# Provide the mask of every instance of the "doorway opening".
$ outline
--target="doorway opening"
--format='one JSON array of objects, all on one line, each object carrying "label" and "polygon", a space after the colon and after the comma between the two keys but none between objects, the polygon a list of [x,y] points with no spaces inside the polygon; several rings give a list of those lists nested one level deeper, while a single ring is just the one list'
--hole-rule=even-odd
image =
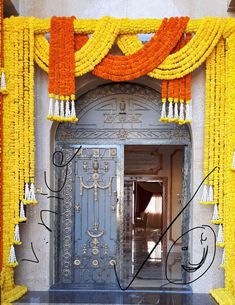
[{"label": "doorway opening", "polygon": [[[145,86],[134,84],[122,83],[101,86],[84,94],[76,105],[76,112],[80,114],[79,124],[59,124],[56,133],[56,150],[64,153],[64,160],[70,160],[80,145],[83,147],[68,165],[68,172],[66,182],[60,196],[64,200],[57,199],[56,204],[58,215],[56,223],[57,227],[51,252],[51,260],[53,267],[52,279],[53,289],[104,289],[109,290],[118,288],[113,266],[116,262],[118,276],[124,288],[130,281],[141,263],[140,255],[149,254],[150,248],[157,237],[172,220],[190,194],[191,137],[187,125],[166,124],[159,121],[161,110],[161,98],[159,93]],[[146,274],[144,268],[139,274],[131,287],[151,287],[155,289],[166,283],[163,266],[168,252],[183,230],[188,230],[189,224],[188,210],[186,209],[179,223],[175,223],[164,238],[156,255],[151,257],[145,266]],[[141,211],[138,205],[135,191],[137,187],[158,186],[162,188],[156,196],[162,193],[162,210],[157,217],[161,219],[155,223],[155,216],[151,206]],[[182,274],[181,269],[177,274],[176,269],[183,257],[181,249],[187,241],[174,245],[174,255],[168,264],[169,277],[178,279]],[[66,173],[65,168],[55,168],[55,189],[61,189]],[[142,239],[141,234],[145,230],[150,235],[151,239],[145,238],[146,243],[142,254],[134,249],[138,249],[137,241]],[[156,271],[155,266],[161,266],[157,275],[153,274],[153,279],[146,279],[150,269]]]},{"label": "doorway opening", "polygon": [[[129,273],[129,277],[133,277],[138,271],[143,262],[155,246],[168,226],[177,214],[181,211],[183,202],[184,164],[184,146],[178,145],[125,145],[124,152],[124,206],[129,207],[129,211],[126,210],[131,223],[129,231],[124,231],[126,235],[130,234],[129,241],[129,246],[131,250],[129,262],[131,269]],[[181,266],[184,256],[181,250],[183,246],[181,238],[174,246],[173,249],[168,255],[169,250],[174,243],[182,234],[183,222],[183,217],[177,220],[163,237],[133,282],[132,287],[144,288],[159,287],[166,285],[171,286],[167,279],[182,282],[183,278],[183,270],[181,270]]]}]

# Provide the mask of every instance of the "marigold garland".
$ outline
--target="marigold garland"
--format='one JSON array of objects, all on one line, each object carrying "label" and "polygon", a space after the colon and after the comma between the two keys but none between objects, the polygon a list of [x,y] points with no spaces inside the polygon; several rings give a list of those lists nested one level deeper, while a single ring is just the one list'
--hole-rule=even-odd
[{"label": "marigold garland", "polygon": [[[202,19],[200,25],[197,30],[196,34],[187,45],[177,52],[168,56],[164,62],[157,68],[147,74],[151,77],[159,79],[170,79],[179,78],[184,76],[192,72],[200,66],[206,59],[210,54],[215,46],[222,35],[224,27],[224,23],[222,18],[217,18],[207,17]],[[142,48],[143,44],[136,35],[120,35],[117,41],[118,45],[125,55],[131,54]]]},{"label": "marigold garland", "polygon": [[134,53],[129,55],[123,56],[117,56],[109,54],[93,69],[92,73],[97,76],[114,81],[126,81],[135,79],[148,73],[160,64],[169,55],[172,50],[176,45],[187,25],[189,18],[185,17],[177,18],[178,17],[173,17],[169,19],[164,18],[162,24],[153,37],[141,49]]},{"label": "marigold garland", "polygon": [[[222,304],[226,305],[235,303],[235,282],[234,278],[235,262],[234,250],[235,222],[234,206],[235,192],[235,172],[231,170],[235,145],[235,136],[233,132],[233,127],[235,119],[235,89],[234,85],[235,73],[235,25],[234,20],[217,18],[204,18],[199,21],[194,21],[187,28],[187,32],[196,32],[190,42],[179,51],[170,55],[166,59],[159,67],[148,74],[152,77],[169,80],[184,77],[197,68],[201,63],[207,59],[206,86],[205,147],[205,173],[219,163],[220,171],[208,181],[208,185],[213,186],[211,194],[214,199],[208,202],[209,188],[205,202],[213,204],[215,218],[214,223],[220,224],[220,236],[218,236],[218,246],[224,247],[224,254],[221,260],[225,270],[225,288],[212,290],[213,297]],[[20,242],[20,228],[19,223],[25,219],[24,204],[34,202],[34,152],[33,101],[33,56],[43,69],[48,71],[49,59],[49,45],[44,35],[48,22],[32,18],[19,17],[6,20],[4,34],[5,66],[8,83],[9,94],[4,96],[3,113],[4,132],[3,173],[3,263],[1,278],[3,297],[4,302],[9,302],[18,298],[27,291],[26,287],[14,285],[13,267],[17,265],[15,249]],[[92,70],[106,56],[119,32],[124,35],[118,35],[118,45],[126,55],[134,53],[143,47],[135,35],[141,32],[145,23],[144,32],[151,32],[160,26],[160,21],[150,21],[142,20],[139,24],[128,20],[121,21],[109,17],[105,17],[98,21],[82,21],[74,27],[80,27],[82,35],[91,34],[88,28],[94,25],[92,38],[82,38],[75,56],[75,75],[81,75]],[[178,96],[186,96],[189,101],[189,92],[182,90]],[[174,82],[173,90],[175,95],[177,90]],[[226,38],[227,45],[225,50],[225,40],[220,38]],[[225,52],[228,60],[225,65]],[[18,114],[21,118],[15,119]]]},{"label": "marigold garland", "polygon": [[[3,140],[3,121],[2,117],[3,111],[3,96],[1,92],[0,95],[0,275],[2,270],[2,265],[3,245],[3,230],[2,232],[3,224],[3,202],[2,198],[3,196],[2,189],[3,185],[2,184],[3,180],[2,163]],[[0,66],[2,69],[3,65],[3,0],[0,0]]]},{"label": "marigold garland", "polygon": [[68,122],[76,122],[77,120],[75,110],[75,77],[74,73],[75,67],[75,52],[74,33],[73,22],[76,17],[52,17],[51,20],[50,43],[49,70],[49,83],[48,87],[50,102],[47,119]]},{"label": "marigold garland", "polygon": [[[175,122],[180,124],[184,124],[192,121],[192,112],[190,103],[191,97],[191,73],[179,79],[167,80],[163,80],[162,83],[163,87],[162,92],[162,108],[160,121],[165,122]],[[190,41],[191,36],[190,32],[185,35],[182,35],[176,47],[173,52],[179,51],[184,45]],[[168,113],[167,110],[167,102],[169,103],[168,108]],[[180,107],[178,106],[178,102],[180,102]]]},{"label": "marigold garland", "polygon": [[4,52],[5,56],[4,61],[7,73],[9,94],[4,96],[3,111],[3,121],[4,125],[3,134],[3,143],[4,147],[3,156],[3,237],[4,244],[3,253],[3,267],[1,275],[1,284],[2,298],[3,302],[11,302],[22,296],[28,289],[23,286],[16,286],[14,282],[14,269],[18,264],[16,250],[17,245],[21,244],[20,235],[20,227],[19,223],[26,220],[24,209],[24,204],[36,203],[34,181],[34,79],[34,35],[33,18],[28,18],[20,17],[18,18],[11,18],[10,26],[5,25],[4,38]]}]

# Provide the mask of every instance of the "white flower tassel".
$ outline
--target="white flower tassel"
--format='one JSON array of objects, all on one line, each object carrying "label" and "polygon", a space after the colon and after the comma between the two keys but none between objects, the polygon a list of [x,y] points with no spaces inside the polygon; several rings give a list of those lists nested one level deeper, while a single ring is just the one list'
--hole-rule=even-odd
[{"label": "white flower tassel", "polygon": [[57,99],[56,98],[54,112],[54,116],[59,117],[59,103]]},{"label": "white flower tassel", "polygon": [[70,103],[68,99],[66,102],[65,117],[67,118],[71,117],[70,110],[70,106],[69,108],[70,104],[69,106]]},{"label": "white flower tassel", "polygon": [[221,224],[220,223],[217,237],[217,243],[224,243],[223,236],[223,229]]},{"label": "white flower tassel", "polygon": [[30,194],[29,185],[27,182],[25,185],[25,200],[30,200]]},{"label": "white flower tassel", "polygon": [[15,251],[15,249],[13,245],[11,245],[9,257],[9,260],[8,258],[9,263],[17,263]]},{"label": "white flower tassel", "polygon": [[208,198],[208,202],[213,202],[214,200],[214,193],[213,186],[210,185],[209,188]]},{"label": "white flower tassel", "polygon": [[184,121],[185,120],[184,115],[184,105],[181,101],[180,106],[180,112],[179,117],[180,121]]},{"label": "white flower tassel", "polygon": [[6,81],[5,74],[3,71],[1,74],[1,88],[2,90],[6,90]]},{"label": "white flower tassel", "polygon": [[166,117],[166,102],[163,102],[162,104],[161,117],[163,119],[167,118]]},{"label": "white flower tassel", "polygon": [[218,206],[216,203],[214,206],[213,217],[212,215],[212,220],[219,220]]},{"label": "white flower tassel", "polygon": [[51,117],[53,116],[53,98],[50,98],[49,103],[48,116]]},{"label": "white flower tassel", "polygon": [[60,117],[64,118],[65,117],[64,106],[64,100],[61,100],[60,103]]},{"label": "white flower tassel", "polygon": [[225,250],[223,247],[223,252],[222,256],[221,265],[224,265],[225,263]]},{"label": "white flower tassel", "polygon": [[178,109],[178,104],[176,101],[174,104],[174,118],[177,119],[179,118]]},{"label": "white flower tassel", "polygon": [[35,190],[34,183],[31,183],[30,188],[30,200],[35,201],[36,201],[35,192]]},{"label": "white flower tassel", "polygon": [[76,117],[75,104],[74,100],[72,100],[71,103],[71,117]]},{"label": "white flower tassel", "polygon": [[20,242],[19,226],[18,224],[17,224],[15,225],[14,236],[14,240],[18,242]]},{"label": "white flower tassel", "polygon": [[208,185],[204,185],[203,188],[202,197],[201,198],[201,202],[207,202],[208,198]]},{"label": "white flower tassel", "polygon": [[232,169],[234,169],[235,171],[235,150],[234,152],[232,165]]},{"label": "white flower tassel", "polygon": [[20,218],[26,218],[24,209],[24,205],[22,201],[20,203]]},{"label": "white flower tassel", "polygon": [[190,121],[191,123],[192,119],[192,110],[191,103],[186,103],[186,115],[185,119],[186,121]]},{"label": "white flower tassel", "polygon": [[169,104],[168,115],[168,119],[172,119],[173,117],[173,105],[171,101]]}]

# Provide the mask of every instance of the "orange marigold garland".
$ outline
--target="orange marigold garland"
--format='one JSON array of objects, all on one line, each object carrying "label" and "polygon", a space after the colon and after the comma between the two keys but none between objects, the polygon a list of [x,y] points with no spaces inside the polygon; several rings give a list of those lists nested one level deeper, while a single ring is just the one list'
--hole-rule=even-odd
[{"label": "orange marigold garland", "polygon": [[113,55],[109,54],[93,69],[92,73],[97,76],[105,79],[109,79],[113,81],[125,81],[132,80],[136,78],[140,77],[151,71],[162,63],[176,45],[181,36],[185,29],[189,20],[189,17],[173,17],[168,19],[164,18],[160,27],[150,41],[145,44],[141,49],[134,53],[130,55],[122,56]]},{"label": "orange marigold garland", "polygon": [[48,88],[50,101],[47,119],[68,122],[75,122],[77,121],[75,109],[75,54],[74,31],[73,24],[75,17],[52,17],[51,20],[50,41],[49,64],[49,84]]},{"label": "orange marigold garland", "polygon": [[[180,124],[184,124],[192,121],[192,111],[190,102],[191,98],[191,74],[189,74],[179,79],[169,80],[162,80],[162,110],[161,117],[160,121],[165,122],[176,122]],[[182,35],[178,43],[173,52],[173,53],[181,49],[191,38],[191,34],[187,33]],[[166,102],[169,102],[168,109],[168,113],[167,111]],[[178,107],[178,103],[180,103],[180,107]]]},{"label": "orange marigold garland", "polygon": [[75,34],[74,38],[75,40],[75,49],[76,51],[80,50],[83,46],[89,39],[90,38],[86,35],[84,34]]}]

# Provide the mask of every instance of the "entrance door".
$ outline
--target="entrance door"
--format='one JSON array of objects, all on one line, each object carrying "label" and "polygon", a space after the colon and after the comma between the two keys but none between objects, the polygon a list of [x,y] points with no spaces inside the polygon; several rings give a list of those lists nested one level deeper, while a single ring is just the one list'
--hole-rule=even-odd
[{"label": "entrance door", "polygon": [[[65,187],[69,187],[73,195],[72,202],[74,217],[68,214],[68,204],[66,196],[61,215],[62,219],[61,226],[62,243],[61,247],[62,269],[61,280],[63,284],[67,283],[74,287],[95,289],[102,288],[107,289],[117,285],[114,273],[113,266],[117,259],[117,222],[116,215],[118,200],[117,196],[119,179],[117,175],[117,164],[119,160],[119,151],[118,146],[96,145],[83,145],[74,159],[71,169],[73,180],[67,179]],[[70,255],[68,241],[63,239],[70,226],[75,227],[71,232],[72,244],[71,249],[73,256],[71,257],[73,264],[68,268],[66,258]],[[72,190],[70,184],[72,182]]]},{"label": "entrance door", "polygon": [[[130,157],[131,171],[127,173],[124,159],[126,154],[125,146],[136,145],[141,147],[140,154],[141,156],[143,146],[172,146],[177,145],[184,146],[188,156],[185,162],[184,181],[190,181],[190,148],[191,142],[189,130],[186,125],[180,126],[159,122],[161,110],[161,98],[159,93],[145,86],[134,84],[121,83],[101,86],[81,96],[76,106],[76,111],[79,115],[79,122],[75,124],[59,124],[56,131],[56,150],[63,150],[66,163],[72,158],[77,148],[82,144],[82,151],[68,165],[67,179],[63,189],[56,203],[58,210],[58,232],[55,236],[56,260],[52,254],[51,259],[55,276],[54,285],[63,289],[74,287],[79,288],[86,287],[94,289],[102,286],[108,289],[116,285],[116,281],[112,264],[115,259],[117,263],[117,269],[121,283],[124,287],[132,279],[133,273],[136,268],[133,264],[134,257],[132,251],[134,247],[133,243],[134,217],[132,203],[134,189],[132,180],[125,180],[126,175],[137,176],[154,175],[154,180],[157,176],[163,178],[167,176],[169,181],[171,174],[168,167],[161,174],[158,170],[161,164],[160,159],[155,161],[156,152],[152,151],[147,157],[141,161],[142,167],[136,172],[137,167],[136,158]],[[60,174],[55,177],[55,183],[59,189],[63,187],[63,183],[66,172],[66,168],[59,168]],[[187,231],[190,217],[184,213],[182,223],[182,230]],[[183,184],[184,194],[190,194],[190,183],[188,182]],[[163,194],[171,195],[169,186],[164,192],[164,182],[163,185]],[[184,197],[177,201],[176,207],[180,207],[181,201],[185,203]],[[172,162],[176,162],[178,154],[172,158]],[[163,198],[163,205],[169,198]],[[169,221],[173,219],[168,212]],[[181,245],[176,245],[178,251]],[[169,233],[166,237],[169,241]],[[54,245],[51,252],[54,253]],[[172,210],[173,215],[176,210]]]}]

